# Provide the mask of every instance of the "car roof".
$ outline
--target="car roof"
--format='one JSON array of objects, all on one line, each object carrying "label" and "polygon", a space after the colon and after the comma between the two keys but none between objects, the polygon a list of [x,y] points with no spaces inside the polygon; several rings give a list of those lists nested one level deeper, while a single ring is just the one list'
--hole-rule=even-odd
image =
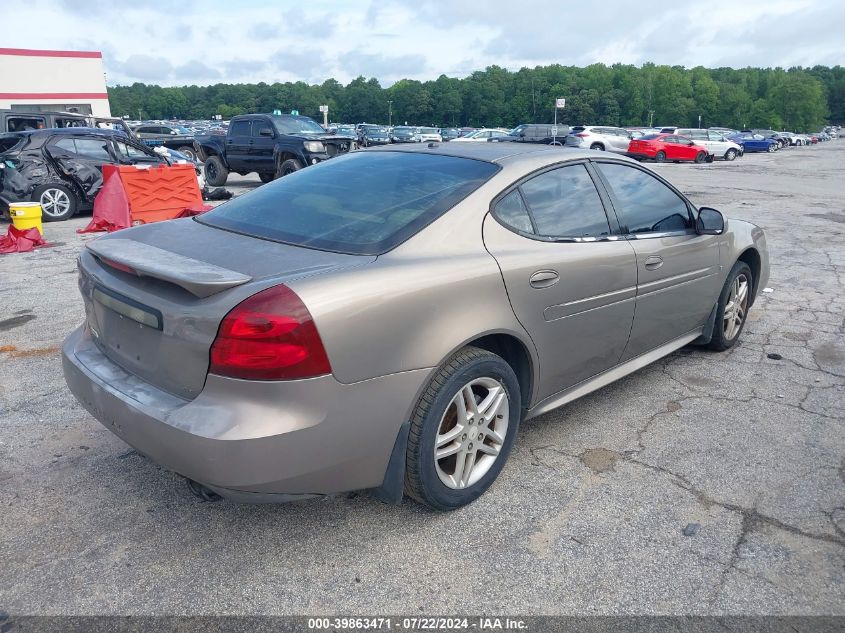
[{"label": "car roof", "polygon": [[56,135],[93,134],[108,136],[117,136],[126,137],[124,130],[114,130],[103,128],[72,127],[68,128],[46,128],[35,130],[22,130],[11,133],[35,136]]},{"label": "car roof", "polygon": [[[500,164],[510,164],[526,160],[534,160],[547,157],[550,163],[594,157],[608,158],[608,152],[593,150],[584,150],[526,143],[513,143],[507,142],[495,143],[429,143],[405,145],[395,145],[372,148],[364,151],[383,152],[424,153],[473,159]],[[613,158],[635,163],[632,159],[614,154]]]}]

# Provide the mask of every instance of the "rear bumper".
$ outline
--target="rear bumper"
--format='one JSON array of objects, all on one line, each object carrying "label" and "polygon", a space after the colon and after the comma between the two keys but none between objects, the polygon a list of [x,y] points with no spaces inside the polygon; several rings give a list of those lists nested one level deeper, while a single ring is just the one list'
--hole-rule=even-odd
[{"label": "rear bumper", "polygon": [[649,160],[653,160],[656,154],[647,154],[640,152],[636,152],[628,151],[624,153],[624,155],[639,160],[647,159]]},{"label": "rear bumper", "polygon": [[289,495],[322,495],[381,486],[400,427],[407,420],[419,391],[431,370],[425,369],[400,373],[352,384],[339,383],[332,375],[306,380],[282,382],[245,381],[209,375],[202,393],[193,400],[185,400],[162,391],[121,369],[98,350],[84,324],[67,338],[63,347],[63,365],[66,382],[76,398],[96,419],[132,447],[167,468],[237,501],[287,500]]}]

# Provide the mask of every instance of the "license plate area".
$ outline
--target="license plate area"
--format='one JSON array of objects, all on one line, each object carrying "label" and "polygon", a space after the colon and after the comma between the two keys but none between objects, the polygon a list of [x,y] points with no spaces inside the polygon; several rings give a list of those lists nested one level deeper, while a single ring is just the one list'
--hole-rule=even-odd
[{"label": "license plate area", "polygon": [[163,320],[161,312],[100,286],[95,286],[92,292],[92,299],[104,307],[126,318],[148,327],[161,331],[163,327]]}]

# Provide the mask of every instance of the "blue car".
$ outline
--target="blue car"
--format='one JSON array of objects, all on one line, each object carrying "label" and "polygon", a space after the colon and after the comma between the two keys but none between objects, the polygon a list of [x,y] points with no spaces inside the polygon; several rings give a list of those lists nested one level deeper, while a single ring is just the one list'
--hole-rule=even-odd
[{"label": "blue car", "polygon": [[749,133],[739,133],[728,136],[727,138],[743,147],[743,152],[775,152],[779,147],[778,143],[773,139],[763,137],[762,135]]}]

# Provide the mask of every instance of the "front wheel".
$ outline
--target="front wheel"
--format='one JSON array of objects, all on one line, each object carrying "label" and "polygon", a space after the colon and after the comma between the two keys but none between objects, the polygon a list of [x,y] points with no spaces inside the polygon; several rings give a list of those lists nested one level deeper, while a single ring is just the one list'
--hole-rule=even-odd
[{"label": "front wheel", "polygon": [[770,143],[767,148],[767,153],[772,153],[776,152],[778,148],[776,143]]},{"label": "front wheel", "polygon": [[707,158],[707,156],[706,152],[699,152],[695,157],[694,162],[699,164],[705,162]]},{"label": "front wheel", "polygon": [[505,464],[517,433],[521,415],[521,398],[518,381],[511,367],[500,357],[488,351],[473,347],[465,347],[456,353],[437,370],[420,399],[412,417],[406,455],[405,491],[409,496],[434,509],[444,511],[457,509],[474,501],[494,482]]},{"label": "front wheel", "polygon": [[732,161],[736,159],[737,155],[737,153],[736,149],[732,148],[728,149],[724,156],[724,160],[728,161]]},{"label": "front wheel", "polygon": [[735,345],[744,327],[753,294],[753,278],[750,267],[743,262],[738,261],[731,270],[720,294],[713,334],[708,348],[718,351],[724,351]]},{"label": "front wheel", "polygon": [[32,194],[32,201],[39,203],[41,207],[43,220],[48,222],[61,221],[69,219],[76,213],[79,203],[75,194],[70,188],[60,184],[49,184],[38,187]]},{"label": "front wheel", "polygon": [[259,177],[262,183],[268,183],[272,181],[274,179],[275,175],[274,173],[259,173]]},{"label": "front wheel", "polygon": [[296,159],[288,159],[281,162],[278,166],[277,170],[276,177],[282,177],[288,175],[297,171],[302,168],[302,164]]}]

